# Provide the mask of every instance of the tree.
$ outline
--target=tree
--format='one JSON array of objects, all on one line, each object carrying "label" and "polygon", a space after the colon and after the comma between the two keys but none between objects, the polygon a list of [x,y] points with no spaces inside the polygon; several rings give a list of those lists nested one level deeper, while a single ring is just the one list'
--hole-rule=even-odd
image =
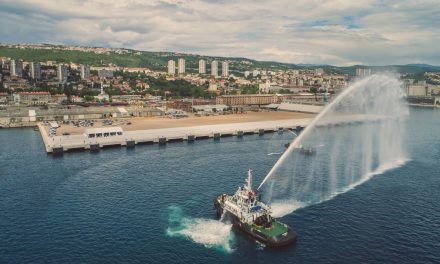
[{"label": "tree", "polygon": [[63,90],[65,95],[67,96],[69,102],[71,97],[74,93],[73,86],[73,84],[69,83],[71,84],[65,85],[64,84],[64,88]]},{"label": "tree", "polygon": [[242,90],[242,94],[257,94],[259,92],[259,88],[258,85],[247,85],[243,86],[239,87],[241,88],[238,88]]},{"label": "tree", "polygon": [[287,94],[292,93],[289,89],[280,89],[280,91],[279,92],[283,94]]},{"label": "tree", "polygon": [[94,97],[92,96],[86,95],[85,97],[84,95],[84,100],[87,102],[93,102],[94,101]]}]

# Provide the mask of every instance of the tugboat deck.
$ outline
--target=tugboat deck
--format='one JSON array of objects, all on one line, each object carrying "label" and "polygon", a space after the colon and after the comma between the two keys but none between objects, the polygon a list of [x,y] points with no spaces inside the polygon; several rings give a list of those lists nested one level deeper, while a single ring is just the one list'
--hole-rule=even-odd
[{"label": "tugboat deck", "polygon": [[253,226],[257,231],[265,235],[265,236],[272,237],[281,235],[287,232],[288,232],[288,228],[284,225],[281,223],[277,221],[273,221],[272,224],[271,228],[265,228],[264,226],[260,226],[254,225]]}]

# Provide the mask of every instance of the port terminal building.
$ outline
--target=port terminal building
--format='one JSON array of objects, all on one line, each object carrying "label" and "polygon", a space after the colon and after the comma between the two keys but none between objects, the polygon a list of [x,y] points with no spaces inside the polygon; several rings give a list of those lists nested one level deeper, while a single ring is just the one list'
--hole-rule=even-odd
[{"label": "port terminal building", "polygon": [[104,127],[102,128],[90,128],[85,130],[84,136],[87,138],[104,138],[109,137],[122,136],[123,134],[123,129],[120,127]]}]

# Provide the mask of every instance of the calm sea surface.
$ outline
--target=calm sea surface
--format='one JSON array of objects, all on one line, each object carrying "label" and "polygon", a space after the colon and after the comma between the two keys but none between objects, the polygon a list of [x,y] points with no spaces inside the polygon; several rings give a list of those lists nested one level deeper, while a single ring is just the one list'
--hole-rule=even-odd
[{"label": "calm sea surface", "polygon": [[[211,221],[214,217],[212,198],[220,192],[235,192],[237,185],[242,184],[248,168],[253,168],[256,182],[260,182],[280,156],[267,154],[282,151],[284,144],[292,139],[291,133],[246,136],[242,139],[222,138],[220,143],[208,139],[193,143],[173,143],[163,147],[157,145],[139,146],[132,150],[121,148],[103,150],[97,154],[86,152],[67,153],[57,158],[46,154],[39,133],[29,129],[0,129],[0,263],[222,263],[226,262],[237,263],[440,263],[440,110],[412,109],[408,127],[408,145],[410,161],[400,167],[376,176],[360,186],[329,201],[300,209],[281,220],[294,227],[300,235],[297,245],[279,250],[268,249],[239,233],[220,230]],[[229,248],[222,246],[223,241],[215,242],[217,237],[226,237]],[[174,232],[177,221],[178,236]]]}]

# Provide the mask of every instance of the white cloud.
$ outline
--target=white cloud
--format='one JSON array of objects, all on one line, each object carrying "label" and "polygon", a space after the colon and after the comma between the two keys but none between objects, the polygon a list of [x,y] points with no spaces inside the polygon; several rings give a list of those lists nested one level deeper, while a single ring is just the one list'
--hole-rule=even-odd
[{"label": "white cloud", "polygon": [[372,64],[395,64],[419,62],[440,64],[439,27],[440,8],[436,1],[391,1],[369,0],[350,1],[346,0],[324,1],[319,0],[277,1],[246,0],[240,2],[229,0],[154,0],[150,1],[132,0],[109,1],[105,0],[41,0],[37,1],[25,0],[14,1],[0,0],[0,42],[60,43],[131,48],[154,51],[175,51],[208,55],[248,57],[263,60],[272,60],[295,63],[320,63],[346,65],[355,63]]}]

